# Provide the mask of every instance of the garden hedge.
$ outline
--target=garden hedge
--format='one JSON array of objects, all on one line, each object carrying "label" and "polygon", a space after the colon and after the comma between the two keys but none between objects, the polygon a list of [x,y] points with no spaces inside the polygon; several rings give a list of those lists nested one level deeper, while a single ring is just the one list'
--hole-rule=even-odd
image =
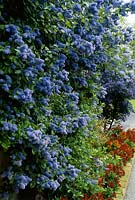
[{"label": "garden hedge", "polygon": [[102,148],[102,142],[98,143],[99,131],[96,127],[97,122],[104,117],[111,125],[114,119],[123,119],[130,109],[129,100],[135,96],[134,73],[134,61],[132,52],[129,48],[134,40],[134,35],[131,27],[123,27],[119,20],[130,11],[135,13],[135,5],[134,1],[125,4],[118,0],[97,0],[93,1],[71,0],[67,1],[59,0],[24,0],[20,1],[14,0],[0,0],[0,61],[0,88],[1,92],[0,97],[0,124],[1,138],[0,143],[1,151],[1,155],[6,154],[4,164],[4,169],[1,167],[1,174],[2,184],[0,188],[1,199],[11,199],[14,193],[23,193],[27,190],[45,195],[47,199],[58,199],[62,196],[66,196],[70,199],[80,199],[84,193],[92,195],[102,189],[97,186],[98,178],[107,164],[107,158],[102,162],[102,156],[105,152]]}]

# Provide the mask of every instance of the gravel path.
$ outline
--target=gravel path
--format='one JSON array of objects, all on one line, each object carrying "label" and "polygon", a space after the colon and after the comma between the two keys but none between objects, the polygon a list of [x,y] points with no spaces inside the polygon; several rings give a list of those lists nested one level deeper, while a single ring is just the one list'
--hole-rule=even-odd
[{"label": "gravel path", "polygon": [[134,159],[134,164],[133,165],[131,174],[128,185],[125,196],[124,200],[135,200],[135,161]]},{"label": "gravel path", "polygon": [[[135,200],[135,158],[134,161],[130,177],[128,185],[125,196],[124,200]],[[135,113],[131,113],[130,115],[125,122],[122,123],[122,124],[125,130],[126,129],[131,128],[135,128]]]},{"label": "gravel path", "polygon": [[[135,113],[131,113],[129,117],[128,117],[126,121],[121,123],[125,130],[126,129],[131,128],[135,128]],[[135,200],[135,198],[133,199]]]}]

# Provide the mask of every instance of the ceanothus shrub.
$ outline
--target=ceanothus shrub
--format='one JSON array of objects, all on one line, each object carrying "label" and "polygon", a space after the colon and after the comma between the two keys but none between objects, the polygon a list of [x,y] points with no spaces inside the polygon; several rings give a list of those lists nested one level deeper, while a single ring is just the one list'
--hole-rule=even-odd
[{"label": "ceanothus shrub", "polygon": [[[61,135],[65,133],[63,129],[63,124],[65,123],[66,134],[76,132],[77,128],[82,127],[87,125],[89,121],[89,117],[82,114],[79,115],[80,112],[78,106],[79,97],[77,93],[72,92],[72,87],[65,84],[68,80],[68,73],[65,69],[57,73],[54,72],[55,79],[54,80],[52,74],[46,71],[46,66],[44,60],[38,57],[35,53],[36,47],[30,48],[30,46],[40,35],[38,28],[33,31],[29,26],[25,26],[22,28],[13,24],[8,24],[2,27],[5,37],[2,38],[1,47],[1,54],[2,64],[0,74],[0,85],[2,93],[1,100],[1,122],[0,126],[1,132],[1,145],[3,149],[9,153],[10,160],[7,167],[1,176],[7,188],[1,197],[2,198],[9,190],[12,194],[13,191],[17,192],[21,189],[25,189],[29,185],[43,191],[46,189],[55,191],[66,178],[73,180],[77,177],[80,170],[76,168],[68,162],[68,158],[71,151],[70,147],[65,147],[59,143],[58,135],[51,134],[52,131]],[[58,98],[60,93],[61,95],[61,99],[68,107],[67,117],[61,118],[56,115],[55,106],[53,98]],[[54,123],[53,116],[59,119],[59,123],[57,129],[51,128],[51,124]],[[64,63],[66,58],[62,53],[57,62]],[[72,122],[77,123],[77,126],[73,126]],[[33,124],[36,130],[29,126]],[[74,106],[74,111],[69,109]],[[74,118],[72,119],[72,113],[74,113]],[[40,129],[43,125],[43,130]],[[62,94],[65,90],[64,96]],[[54,105],[54,111],[52,109]]]},{"label": "ceanothus shrub", "polygon": [[[83,2],[79,0],[70,1],[24,0],[20,4],[15,0],[0,1],[2,15],[0,19],[2,25],[0,27],[1,34],[0,39],[0,57],[1,61],[0,70],[0,87],[1,91],[0,104],[0,121],[1,139],[0,144],[3,150],[7,152],[9,156],[9,161],[6,168],[2,174],[2,180],[4,180],[2,191],[3,198],[8,198],[8,193],[18,192],[29,187],[36,189],[38,191],[54,191],[59,194],[59,189],[64,182],[67,193],[70,183],[75,180],[79,180],[79,173],[81,168],[82,178],[85,173],[80,166],[70,146],[73,147],[73,137],[77,140],[80,136],[88,139],[97,119],[97,115],[101,115],[102,107],[99,103],[98,97],[101,93],[102,101],[106,101],[105,97],[110,98],[110,89],[114,94],[115,83],[119,84],[117,78],[111,88],[108,87],[109,82],[104,78],[105,72],[110,78],[116,69],[117,71],[117,65],[112,62],[115,55],[113,49],[118,49],[120,45],[129,43],[132,38],[132,33],[129,29],[124,31],[124,36],[122,28],[117,26],[119,18],[117,13],[121,11],[120,15],[125,15],[129,10],[134,8],[133,3],[124,5],[119,1],[98,0],[89,2]],[[84,187],[88,188],[89,184],[81,185],[80,191],[76,190],[76,194],[72,195],[76,198],[85,191]],[[121,80],[120,91],[126,93],[124,89],[125,83],[125,77],[120,76]],[[123,101],[130,96],[124,96]],[[91,179],[91,174],[89,174],[87,179]],[[22,7],[21,12],[16,9]],[[113,65],[114,70],[109,66]],[[128,95],[133,96],[128,91]],[[130,87],[133,84],[131,80]],[[88,182],[93,185],[92,181]],[[79,145],[73,148],[78,148]],[[69,183],[67,187],[66,183]]]},{"label": "ceanothus shrub", "polygon": [[[132,70],[132,72],[124,75],[123,72],[123,70],[121,75],[120,72],[115,74],[113,73],[115,72],[107,71],[107,70],[103,73],[102,78],[102,82],[106,93],[102,99],[100,96],[101,101],[105,103],[105,106],[103,110],[103,116],[110,121],[108,121],[110,125],[109,128],[111,128],[112,123],[113,125],[114,120],[125,120],[126,116],[129,114],[132,109],[132,107],[129,101],[129,99],[131,99],[135,97],[134,82],[134,75]],[[123,78],[123,74],[125,77],[126,78]]]},{"label": "ceanothus shrub", "polygon": [[110,55],[108,55],[107,64],[102,66],[101,75],[101,81],[103,88],[103,89],[99,98],[104,104],[103,113],[103,117],[105,117],[110,128],[115,120],[125,120],[127,115],[130,114],[130,113],[133,109],[129,100],[134,98],[135,96],[135,92],[134,87],[135,89],[134,65],[133,52],[131,47],[129,46],[132,44],[133,40],[133,31],[131,27],[129,28],[130,27],[124,29],[124,33],[126,32],[128,33],[128,37],[126,39],[124,34],[121,42],[121,46],[120,47],[120,43],[115,42],[115,44],[117,48],[113,50],[114,49],[110,49]]},{"label": "ceanothus shrub", "polygon": [[[12,139],[12,149],[10,146],[10,157],[9,166],[2,174],[3,181],[7,179],[9,182],[9,187],[13,187],[16,192],[19,192],[20,189],[25,189],[29,182],[32,187],[33,186],[43,190],[45,189],[56,190],[60,185],[63,180],[67,177],[73,181],[78,174],[79,170],[74,167],[74,166],[69,164],[66,157],[68,157],[72,150],[67,147],[63,147],[58,141],[58,137],[54,135],[47,135],[43,132],[46,130],[34,130],[31,126],[21,131],[25,133],[17,140],[12,136],[11,141]],[[3,131],[8,134],[9,133],[13,135],[17,131],[17,127],[13,124],[9,123],[3,123]],[[18,145],[18,151],[16,151],[17,143]]]}]

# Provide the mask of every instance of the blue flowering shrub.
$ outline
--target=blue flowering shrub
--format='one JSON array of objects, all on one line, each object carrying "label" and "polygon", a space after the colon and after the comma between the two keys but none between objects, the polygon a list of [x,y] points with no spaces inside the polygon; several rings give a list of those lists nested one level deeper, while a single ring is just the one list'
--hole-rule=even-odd
[{"label": "blue flowering shrub", "polygon": [[[120,45],[116,43],[116,47],[118,47],[114,50],[110,49],[110,55],[108,56],[107,65],[102,67],[101,80],[102,86],[105,92],[105,96],[100,96],[99,98],[105,105],[103,109],[103,116],[107,119],[107,123],[109,123],[109,130],[115,120],[125,120],[127,115],[132,111],[133,111],[131,104],[129,100],[134,98],[135,96],[135,90],[134,83],[135,85],[134,64],[133,50],[130,46],[133,42],[134,41],[133,30],[130,28],[126,28],[128,29],[123,31],[125,32],[129,32],[128,35],[128,39],[127,41],[125,37],[122,46],[122,43],[120,47]],[[110,57],[114,54],[113,58]]]},{"label": "blue flowering shrub", "polygon": [[[12,193],[23,194],[27,189],[33,192],[42,193],[48,199],[59,199],[60,196],[66,196],[72,199],[79,199],[85,193],[91,194],[96,193],[101,190],[97,185],[98,176],[104,172],[106,158],[102,159],[104,152],[100,146],[96,126],[98,119],[103,115],[108,119],[112,115],[108,114],[108,108],[113,107],[116,101],[118,109],[117,113],[121,115],[121,105],[125,106],[127,100],[132,98],[134,95],[132,88],[134,84],[133,63],[133,59],[124,59],[124,45],[127,46],[133,39],[131,29],[122,29],[118,24],[119,16],[125,16],[130,9],[134,12],[134,7],[133,3],[122,4],[120,1],[97,0],[93,2],[77,0],[72,1],[24,0],[20,2],[14,0],[0,0],[0,33],[0,88],[1,92],[0,99],[0,126],[1,138],[0,142],[1,152],[6,152],[7,156],[7,162],[5,167],[1,171],[2,186],[0,189],[0,199],[11,199]],[[116,52],[119,48],[120,50],[117,57]]]}]

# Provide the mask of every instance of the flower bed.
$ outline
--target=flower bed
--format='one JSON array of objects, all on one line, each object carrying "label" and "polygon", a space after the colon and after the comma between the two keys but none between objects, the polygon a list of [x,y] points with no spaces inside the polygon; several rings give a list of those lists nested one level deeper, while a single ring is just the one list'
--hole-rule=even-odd
[{"label": "flower bed", "polygon": [[[102,192],[96,193],[89,196],[86,194],[84,194],[83,198],[80,199],[85,200],[111,200],[115,198],[117,190],[121,187],[120,182],[120,178],[125,175],[124,166],[128,163],[126,162],[130,161],[134,154],[135,140],[135,129],[129,129],[125,132],[122,127],[118,126],[109,131],[108,136],[109,139],[105,142],[106,152],[107,154],[111,154],[112,155],[114,160],[107,164],[105,170],[104,176],[103,177],[99,177],[98,181],[98,185],[102,188]],[[61,200],[68,200],[68,198],[63,198],[62,196]]]}]

